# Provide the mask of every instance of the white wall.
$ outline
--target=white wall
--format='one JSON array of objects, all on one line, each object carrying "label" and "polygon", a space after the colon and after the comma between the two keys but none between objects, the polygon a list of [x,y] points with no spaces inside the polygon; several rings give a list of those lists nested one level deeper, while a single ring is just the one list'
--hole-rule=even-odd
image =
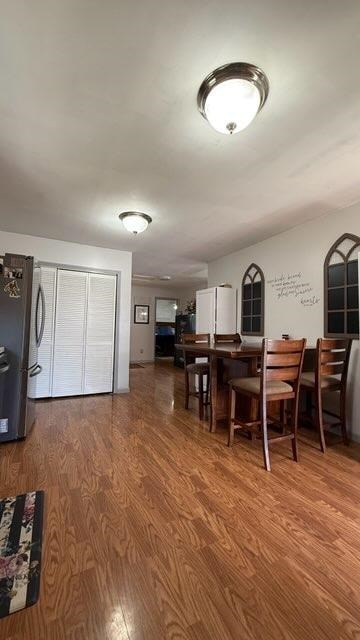
[{"label": "white wall", "polygon": [[205,283],[201,286],[191,288],[185,288],[179,289],[179,310],[185,313],[185,310],[188,303],[193,300],[196,299],[196,291],[199,289],[208,287],[206,282],[203,282]]},{"label": "white wall", "polygon": [[[344,233],[351,233],[360,236],[360,203],[299,226],[262,242],[219,259],[209,264],[209,286],[215,286],[224,281],[228,282],[240,292],[242,279],[245,271],[252,261],[263,269],[265,280],[265,335],[269,337],[279,337],[283,333],[289,333],[291,337],[307,337],[308,343],[315,344],[317,337],[323,336],[324,324],[323,264],[327,253],[333,243]],[[348,403],[349,407],[349,421],[353,438],[360,441],[360,396],[359,391],[360,369],[360,355],[359,340],[353,342],[351,359]],[[297,297],[292,295],[280,297],[269,280],[282,276],[295,275],[294,283],[310,285],[299,288]],[[241,294],[238,294],[238,331],[241,327]]]},{"label": "white wall", "polygon": [[[191,298],[195,298],[195,289],[164,286],[153,287],[145,285],[136,285],[134,284],[132,288],[131,301],[132,299],[131,320],[130,362],[150,362],[154,360],[155,354],[155,298],[170,298],[179,300],[179,312],[184,311],[187,303]],[[150,320],[148,325],[134,324],[134,305],[136,304],[150,305]]]},{"label": "white wall", "polygon": [[115,369],[114,388],[116,392],[124,392],[129,390],[129,359],[130,325],[131,276],[132,260],[132,253],[126,252],[37,237],[0,231],[0,255],[6,252],[32,255],[41,262],[57,264],[84,269],[97,269],[115,272],[118,277],[117,324],[115,347]]}]

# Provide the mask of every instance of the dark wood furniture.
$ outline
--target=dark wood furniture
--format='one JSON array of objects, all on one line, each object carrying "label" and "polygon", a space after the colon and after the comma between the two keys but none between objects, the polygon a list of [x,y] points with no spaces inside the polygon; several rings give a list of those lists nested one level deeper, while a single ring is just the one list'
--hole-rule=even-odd
[{"label": "dark wood furniture", "polygon": [[236,343],[240,344],[242,342],[241,337],[239,333],[234,333],[236,334],[214,334],[214,343],[217,344],[232,343]]},{"label": "dark wood furniture", "polygon": [[[291,441],[294,461],[298,461],[297,438],[298,412],[300,380],[306,343],[306,339],[284,341],[263,339],[262,344],[261,372],[259,376],[238,378],[230,381],[230,401],[229,434],[228,446],[232,446],[234,438],[234,431],[238,429],[246,429],[262,439],[264,465],[267,471],[271,469],[269,453],[269,442],[273,442],[287,440]],[[238,393],[259,401],[260,419],[244,422],[236,417],[236,397]],[[281,401],[281,419],[282,433],[268,436],[267,403],[275,401]],[[284,405],[286,400],[292,400],[292,407],[290,425],[288,425],[285,415]]]},{"label": "dark wood furniture", "polygon": [[[196,330],[195,326],[196,316],[195,314],[182,314],[176,316],[175,325],[175,343],[181,343],[183,334],[194,334]],[[184,352],[178,349],[175,349],[174,358],[174,366],[184,368]]]},{"label": "dark wood furniture", "polygon": [[[185,366],[185,408],[189,409],[189,400],[190,396],[198,397],[199,403],[199,417],[201,421],[204,416],[204,407],[209,405],[209,389],[210,367],[209,362],[205,362],[199,363],[194,361],[194,357],[190,355],[187,351],[184,356]],[[183,345],[204,345],[208,346],[210,343],[210,334],[183,334],[182,339]],[[198,377],[198,383],[199,387],[196,391],[196,374]],[[191,390],[191,381],[193,381],[193,390]],[[204,380],[206,377],[206,382],[204,386]]]},{"label": "dark wood furniture", "polygon": [[[257,369],[257,362],[262,353],[262,345],[260,341],[249,343],[219,343],[201,344],[197,343],[187,344],[175,344],[176,348],[184,351],[184,357],[190,356],[194,359],[198,357],[208,357],[210,361],[210,389],[211,401],[210,428],[211,432],[215,432],[219,421],[228,421],[229,409],[229,401],[228,382],[231,378],[248,375],[256,375]],[[253,402],[241,402],[240,412],[247,416],[254,411]]]},{"label": "dark wood furniture", "polygon": [[[351,348],[352,343],[351,339],[327,339],[319,338],[317,341],[315,364],[315,371],[309,372],[304,372],[301,377],[301,387],[307,394],[308,399],[307,404],[311,414],[312,402],[311,402],[313,395],[315,398],[315,420],[319,435],[320,445],[322,453],[326,451],[325,434],[324,435],[325,428],[330,426],[324,423],[323,418],[324,413],[339,420],[331,426],[341,426],[342,437],[344,444],[348,444],[348,440],[346,424],[346,394],[348,371]],[[323,408],[322,396],[323,392],[336,392],[340,392],[340,415],[336,414]]]}]

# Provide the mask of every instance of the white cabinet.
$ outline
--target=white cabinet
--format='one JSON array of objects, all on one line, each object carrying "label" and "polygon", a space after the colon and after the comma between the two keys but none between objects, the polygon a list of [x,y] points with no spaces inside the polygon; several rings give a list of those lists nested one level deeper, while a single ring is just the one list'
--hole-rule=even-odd
[{"label": "white cabinet", "polygon": [[216,327],[215,319],[216,315],[216,299],[215,288],[196,291],[196,333],[210,333],[212,336],[216,331],[215,327]]},{"label": "white cabinet", "polygon": [[114,345],[116,294],[116,276],[47,267],[42,267],[42,284],[45,296],[46,317],[44,335],[39,351],[39,361],[44,370],[38,377],[37,397],[57,397],[111,392],[113,388]]},{"label": "white cabinet", "polygon": [[79,395],[83,393],[86,317],[87,279],[89,274],[82,272],[58,269],[57,287],[55,333],[53,363],[53,374],[52,397],[60,396]]},{"label": "white cabinet", "polygon": [[215,287],[196,291],[196,333],[210,333],[212,337],[214,333],[227,334],[236,333],[236,327],[237,323],[236,314],[236,290],[231,288],[221,287]]},{"label": "white cabinet", "polygon": [[114,276],[89,273],[88,278],[88,296],[85,351],[84,378],[84,394],[111,392],[113,384],[113,363],[114,345],[115,313],[116,281]]}]

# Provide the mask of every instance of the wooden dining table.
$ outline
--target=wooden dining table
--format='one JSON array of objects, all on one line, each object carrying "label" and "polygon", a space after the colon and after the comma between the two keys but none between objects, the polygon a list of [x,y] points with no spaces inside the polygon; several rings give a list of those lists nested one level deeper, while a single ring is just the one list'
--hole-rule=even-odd
[{"label": "wooden dining table", "polygon": [[[184,351],[184,359],[188,363],[198,358],[208,358],[210,365],[210,388],[211,398],[210,431],[215,432],[218,422],[228,418],[229,390],[228,382],[231,378],[256,375],[258,365],[262,352],[262,342],[258,342],[227,343],[219,344],[212,343],[184,344],[175,344],[176,348]],[[248,416],[254,409],[247,398],[242,404],[241,412]]]},{"label": "wooden dining table", "polygon": [[[176,344],[175,348],[184,351],[184,359],[186,363],[194,362],[198,358],[208,358],[210,365],[210,388],[211,398],[210,431],[215,432],[219,422],[228,420],[229,410],[229,380],[234,378],[257,375],[261,363],[262,347],[262,341],[244,342],[239,343],[212,343]],[[244,421],[256,418],[257,402],[239,394],[236,412]],[[306,363],[305,370],[312,370],[315,346],[307,346],[305,361]]]}]

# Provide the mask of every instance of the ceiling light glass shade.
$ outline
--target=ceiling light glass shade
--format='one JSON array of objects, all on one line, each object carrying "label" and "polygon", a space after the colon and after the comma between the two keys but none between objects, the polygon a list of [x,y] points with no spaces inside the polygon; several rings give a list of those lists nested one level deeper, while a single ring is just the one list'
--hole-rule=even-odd
[{"label": "ceiling light glass shade", "polygon": [[130,232],[134,234],[141,233],[147,229],[148,225],[152,222],[152,218],[146,214],[139,212],[134,212],[130,211],[128,212],[124,212],[118,216],[122,222],[125,228]]},{"label": "ceiling light glass shade", "polygon": [[207,119],[214,129],[225,134],[237,133],[247,127],[257,114],[260,103],[260,96],[256,87],[250,83],[244,80],[231,79],[223,82],[214,87],[207,98],[205,105],[205,111]]},{"label": "ceiling light glass shade", "polygon": [[198,106],[201,113],[208,121],[214,129],[221,133],[228,134],[238,133],[249,125],[265,103],[269,89],[269,83],[264,73],[258,67],[245,63],[233,63],[219,68],[207,76],[201,85],[198,95]]}]

